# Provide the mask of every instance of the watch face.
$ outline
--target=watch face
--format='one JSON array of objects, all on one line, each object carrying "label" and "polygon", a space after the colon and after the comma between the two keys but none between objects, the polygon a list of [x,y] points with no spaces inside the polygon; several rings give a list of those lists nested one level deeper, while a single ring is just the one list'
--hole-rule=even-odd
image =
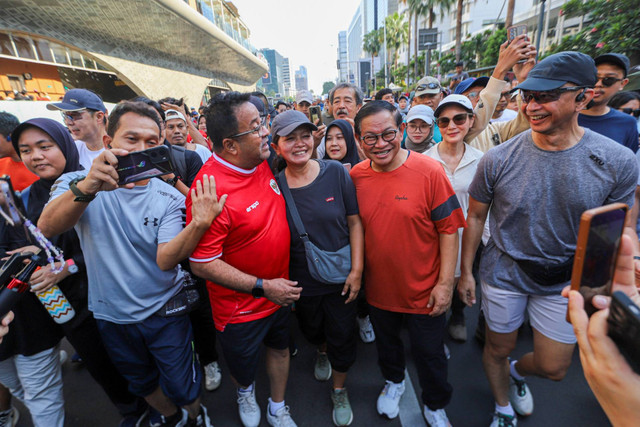
[{"label": "watch face", "polygon": [[68,268],[69,273],[74,274],[78,272],[78,267],[75,265],[69,265]]},{"label": "watch face", "polygon": [[260,298],[264,296],[264,289],[261,287],[254,287],[252,290],[252,296],[255,298]]}]

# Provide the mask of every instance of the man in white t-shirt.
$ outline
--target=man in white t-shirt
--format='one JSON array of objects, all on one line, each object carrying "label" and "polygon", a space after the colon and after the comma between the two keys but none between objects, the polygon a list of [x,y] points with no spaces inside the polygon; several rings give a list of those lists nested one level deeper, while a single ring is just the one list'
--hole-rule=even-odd
[{"label": "man in white t-shirt", "polygon": [[80,163],[86,170],[90,169],[93,161],[104,149],[103,139],[106,134],[107,110],[100,96],[87,89],[70,89],[65,95],[61,102],[48,104],[47,109],[61,111],[63,119],[75,142],[80,158]]}]

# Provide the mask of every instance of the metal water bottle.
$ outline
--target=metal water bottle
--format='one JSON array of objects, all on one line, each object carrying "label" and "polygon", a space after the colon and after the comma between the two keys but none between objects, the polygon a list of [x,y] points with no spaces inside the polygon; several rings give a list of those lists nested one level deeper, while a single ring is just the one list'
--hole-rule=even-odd
[{"label": "metal water bottle", "polygon": [[57,285],[55,285],[48,290],[36,294],[38,298],[47,310],[56,323],[61,324],[65,323],[72,319],[75,315],[75,311],[65,296]]}]

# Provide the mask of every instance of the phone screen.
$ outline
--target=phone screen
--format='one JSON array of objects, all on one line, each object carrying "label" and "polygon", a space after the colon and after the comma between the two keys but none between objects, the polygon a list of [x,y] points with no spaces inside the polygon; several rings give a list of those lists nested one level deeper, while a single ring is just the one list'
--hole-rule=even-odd
[{"label": "phone screen", "polygon": [[581,282],[581,288],[585,287],[593,289],[603,288],[603,292],[609,285],[612,279],[617,254],[624,226],[626,216],[626,212],[622,209],[606,212],[593,217],[591,221],[585,254]]},{"label": "phone screen", "polygon": [[119,178],[119,185],[122,185],[146,179],[159,176],[173,172],[169,151],[168,147],[162,145],[142,151],[131,153],[125,156],[117,156],[118,160],[118,166],[117,170]]}]

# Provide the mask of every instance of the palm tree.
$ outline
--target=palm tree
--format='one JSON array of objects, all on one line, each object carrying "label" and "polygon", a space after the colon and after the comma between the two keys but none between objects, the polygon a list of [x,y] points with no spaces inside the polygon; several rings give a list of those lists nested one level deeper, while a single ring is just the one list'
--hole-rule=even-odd
[{"label": "palm tree", "polygon": [[505,28],[512,26],[513,22],[513,17],[515,4],[515,0],[508,0],[506,16],[505,23]]},{"label": "palm tree", "polygon": [[371,69],[370,73],[373,80],[373,86],[375,91],[376,86],[374,64],[374,57],[378,56],[381,46],[380,30],[373,30],[363,36],[363,51],[371,55]]},{"label": "palm tree", "polygon": [[460,61],[461,53],[461,44],[462,22],[463,0],[457,0],[456,21],[456,29],[455,44],[455,48],[456,62]]},{"label": "palm tree", "polygon": [[394,69],[397,68],[398,57],[400,47],[405,44],[408,38],[408,24],[397,12],[392,15],[386,17],[385,22],[387,45],[387,49],[393,49]]}]

